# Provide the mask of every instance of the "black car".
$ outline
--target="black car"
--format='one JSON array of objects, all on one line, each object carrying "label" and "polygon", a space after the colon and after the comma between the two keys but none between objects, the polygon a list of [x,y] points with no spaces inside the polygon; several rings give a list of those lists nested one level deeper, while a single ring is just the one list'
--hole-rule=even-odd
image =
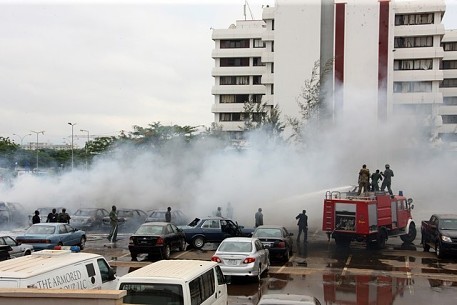
[{"label": "black car", "polygon": [[79,208],[71,217],[70,222],[72,226],[78,229],[85,229],[83,230],[92,229],[100,229],[103,223],[103,219],[105,216],[109,216],[109,212],[105,209],[101,208]]},{"label": "black car", "polygon": [[268,249],[270,254],[270,258],[279,258],[285,261],[288,261],[293,250],[293,238],[292,240],[293,233],[289,233],[285,227],[273,225],[263,225],[256,228],[253,234],[253,237],[257,237],[262,243],[264,247]]},{"label": "black car", "polygon": [[[172,223],[178,226],[188,224],[189,220],[189,219],[181,210],[177,209],[172,209],[171,212],[171,223]],[[145,222],[160,222],[165,221],[165,213],[168,211],[165,209],[159,209],[155,210],[151,210],[149,215],[146,219]]]},{"label": "black car", "polygon": [[172,223],[162,222],[150,222],[142,224],[130,238],[129,243],[129,252],[130,250],[132,260],[137,260],[138,253],[139,254],[145,253],[151,256],[155,254],[159,255],[164,259],[169,259],[171,251],[177,249],[180,251],[184,251],[186,247],[185,236],[183,232]]}]

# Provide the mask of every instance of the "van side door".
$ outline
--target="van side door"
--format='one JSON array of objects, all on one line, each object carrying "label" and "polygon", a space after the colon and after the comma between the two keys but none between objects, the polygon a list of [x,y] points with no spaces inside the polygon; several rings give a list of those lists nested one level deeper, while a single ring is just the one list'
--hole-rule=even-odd
[{"label": "van side door", "polygon": [[228,300],[228,296],[226,280],[224,275],[223,275],[222,271],[219,266],[215,266],[214,269],[216,281],[216,300],[213,304],[223,305],[227,304]]}]

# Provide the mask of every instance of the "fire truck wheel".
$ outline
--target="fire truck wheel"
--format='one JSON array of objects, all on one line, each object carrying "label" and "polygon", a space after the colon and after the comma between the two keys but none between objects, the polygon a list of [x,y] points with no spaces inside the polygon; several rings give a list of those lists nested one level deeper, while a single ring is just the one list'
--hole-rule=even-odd
[{"label": "fire truck wheel", "polygon": [[414,223],[410,223],[409,228],[408,234],[402,235],[400,237],[403,242],[407,243],[411,243],[415,240],[416,236],[416,228]]}]

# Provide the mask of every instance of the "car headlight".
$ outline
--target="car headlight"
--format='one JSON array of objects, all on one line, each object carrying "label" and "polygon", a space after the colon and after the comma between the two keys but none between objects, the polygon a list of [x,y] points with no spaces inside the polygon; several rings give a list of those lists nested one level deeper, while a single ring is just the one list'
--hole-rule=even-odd
[{"label": "car headlight", "polygon": [[441,237],[442,241],[447,242],[452,242],[452,239],[450,237],[442,235]]}]

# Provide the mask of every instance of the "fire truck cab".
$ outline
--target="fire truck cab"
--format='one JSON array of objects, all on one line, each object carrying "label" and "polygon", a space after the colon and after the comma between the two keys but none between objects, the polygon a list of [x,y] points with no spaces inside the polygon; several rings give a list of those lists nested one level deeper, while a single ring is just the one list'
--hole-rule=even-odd
[{"label": "fire truck cab", "polygon": [[401,190],[398,195],[392,196],[385,192],[369,192],[359,196],[354,192],[343,193],[343,192],[328,191],[325,196],[323,214],[323,231],[326,232],[329,238],[334,238],[337,246],[349,246],[351,241],[366,242],[367,246],[374,246],[378,248],[384,248],[388,237],[393,236],[400,236],[403,242],[411,243],[416,237],[416,226],[411,214],[413,208],[412,199],[404,197]]}]

